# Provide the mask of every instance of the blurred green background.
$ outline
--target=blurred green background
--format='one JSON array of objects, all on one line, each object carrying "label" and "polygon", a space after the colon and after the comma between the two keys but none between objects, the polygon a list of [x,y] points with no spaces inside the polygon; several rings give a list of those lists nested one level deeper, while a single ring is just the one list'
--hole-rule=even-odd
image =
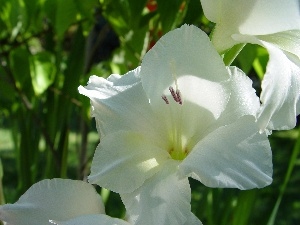
[{"label": "blurred green background", "polygon": [[[79,95],[77,89],[78,85],[85,85],[91,74],[106,77],[113,73],[123,74],[139,65],[143,56],[163,34],[185,23],[196,25],[209,35],[214,26],[204,17],[199,0],[51,0],[0,0],[0,158],[2,163],[0,174],[2,181],[0,188],[1,204],[15,202],[32,184],[45,178],[61,177],[75,179],[85,179],[88,174],[94,151],[99,141],[94,122],[90,117],[90,106],[88,98]],[[192,210],[206,225],[283,224],[300,224],[300,183],[299,156],[300,140],[297,126],[294,130],[275,132],[269,138],[272,145],[274,169],[273,183],[266,188],[247,191],[241,191],[233,189],[210,189],[191,179],[192,195]],[[233,63],[238,66],[251,77],[258,94],[260,93],[260,81],[263,76],[268,58],[267,52],[259,46],[247,45]],[[123,217],[125,209],[118,195],[97,187],[104,199],[107,213],[112,216]]]}]

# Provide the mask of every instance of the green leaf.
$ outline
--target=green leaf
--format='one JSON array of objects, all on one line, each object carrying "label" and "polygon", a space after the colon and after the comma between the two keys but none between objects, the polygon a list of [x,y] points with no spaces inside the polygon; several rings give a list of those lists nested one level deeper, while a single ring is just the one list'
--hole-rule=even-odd
[{"label": "green leaf", "polygon": [[233,216],[232,225],[235,225],[248,224],[248,221],[250,217],[252,210],[254,206],[258,191],[256,190],[258,189],[252,189],[254,190],[249,190],[241,191],[238,198],[237,205],[235,208],[234,214]]},{"label": "green leaf", "polygon": [[16,86],[22,90],[26,92],[26,94],[31,95],[32,93],[32,88],[30,70],[30,66],[29,59],[31,55],[30,54],[27,49],[23,48],[24,47],[20,47],[15,49],[10,53],[10,68],[13,74],[13,76],[16,82]]},{"label": "green leaf", "polygon": [[187,10],[183,23],[190,24],[195,24],[199,23],[200,20],[201,22],[201,18],[203,14],[203,13],[200,2],[199,0],[191,0],[187,1]]},{"label": "green leaf", "polygon": [[162,24],[162,28],[164,32],[165,33],[169,31],[173,28],[174,28],[179,8],[182,2],[182,0],[174,0],[170,1],[162,0],[157,0],[158,9],[157,7],[157,9],[160,15],[161,22]]},{"label": "green leaf", "polygon": [[225,65],[228,66],[230,66],[235,59],[239,54],[241,50],[242,50],[245,45],[246,44],[238,44],[234,46],[224,54],[223,60]]},{"label": "green leaf", "polygon": [[147,37],[148,39],[148,28],[146,27],[142,29],[131,31],[127,34],[126,42],[124,47],[125,53],[125,58],[128,64],[128,59],[130,59],[133,67],[137,67],[140,62],[143,56],[146,52],[148,44]]},{"label": "green leaf", "polygon": [[46,0],[44,4],[43,5],[42,9],[45,14],[46,19],[47,17],[48,22],[51,22],[53,26],[55,26],[57,6],[58,4],[56,0]]},{"label": "green leaf", "polygon": [[55,20],[55,29],[59,39],[61,39],[64,35],[65,31],[69,28],[70,25],[76,22],[76,14],[78,13],[77,10],[74,0],[68,0],[60,1],[62,0],[57,0],[57,8]]},{"label": "green leaf", "polygon": [[0,102],[1,102],[0,104],[2,107],[4,102],[9,102],[11,105],[11,103],[14,99],[14,94],[13,94],[15,90],[13,88],[12,84],[10,83],[6,73],[3,69],[3,67],[0,67],[0,97],[1,95]]},{"label": "green leaf", "polygon": [[[64,72],[64,83],[61,91],[64,94],[60,96],[59,101],[59,105],[64,107],[60,109],[60,117],[56,120],[58,120],[57,124],[60,126],[64,125],[65,123],[69,121],[70,117],[69,113],[72,105],[70,99],[78,95],[77,89],[80,78],[83,74],[84,62],[84,47],[85,41],[84,37],[82,33],[82,29],[80,26],[76,32],[76,33],[72,43],[72,48],[66,63],[66,69]],[[67,94],[68,98],[65,98]]]},{"label": "green leaf", "polygon": [[130,10],[127,1],[115,0],[113,1],[108,1],[106,5],[105,6],[105,12],[104,10],[103,14],[105,17],[110,23],[116,32],[124,34],[124,33],[128,32],[129,28],[130,28],[130,24],[128,23],[130,19]]},{"label": "green leaf", "polygon": [[77,8],[77,9],[80,13],[83,18],[86,18],[90,20],[94,20],[94,12],[96,8],[97,7],[99,6],[99,2],[96,0],[87,0],[85,1],[75,1],[74,4],[76,4]]},{"label": "green leaf", "polygon": [[21,29],[24,22],[24,14],[25,14],[24,10],[20,4],[20,1],[16,0],[0,0],[0,18],[6,25],[8,32],[10,33],[11,39],[15,39],[15,38],[19,33]]},{"label": "green leaf", "polygon": [[282,201],[284,194],[287,195],[287,187],[289,183],[292,179],[291,178],[293,170],[294,170],[297,165],[298,158],[300,153],[300,133],[299,131],[298,136],[296,143],[294,145],[292,153],[290,158],[289,163],[285,176],[284,181],[279,190],[279,194],[277,198],[276,202],[273,209],[268,221],[267,225],[274,225],[276,221],[276,219],[280,205]]},{"label": "green leaf", "polygon": [[141,19],[142,13],[143,10],[147,1],[148,0],[137,0],[139,1],[133,0],[128,0],[129,7],[130,11],[130,21],[131,27],[138,27],[140,19]]},{"label": "green leaf", "polygon": [[267,64],[269,59],[269,56],[267,50],[259,46],[257,48],[257,56],[255,60],[253,62],[253,67],[258,76],[259,76],[260,80],[262,80],[265,73]]},{"label": "green leaf", "polygon": [[43,93],[53,82],[55,77],[56,71],[55,63],[54,61],[54,57],[51,53],[47,52],[41,52],[31,57],[31,62],[30,66],[32,82],[33,88],[36,95],[39,95]]},{"label": "green leaf", "polygon": [[257,55],[257,49],[256,51],[257,46],[255,45],[251,45],[249,44],[245,46],[239,54],[237,58],[238,63],[239,61],[240,67],[247,75],[249,73],[252,68],[253,64],[254,61]]},{"label": "green leaf", "polygon": [[44,24],[44,19],[40,13],[43,7],[44,1],[42,0],[23,0],[24,10],[24,18],[25,22],[24,26],[26,26],[27,31],[29,28],[33,30],[34,32],[38,32],[40,28],[41,29],[42,29]]}]

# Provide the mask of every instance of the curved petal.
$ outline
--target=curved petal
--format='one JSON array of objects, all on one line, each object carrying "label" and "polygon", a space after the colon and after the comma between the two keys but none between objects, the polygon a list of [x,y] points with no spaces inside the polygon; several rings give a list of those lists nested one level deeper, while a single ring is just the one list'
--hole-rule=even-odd
[{"label": "curved petal", "polygon": [[300,29],[298,30],[290,30],[282,32],[276,33],[269,35],[263,35],[257,36],[257,38],[265,42],[266,42],[270,43],[287,52],[289,52],[295,55],[300,59]]},{"label": "curved petal", "polygon": [[222,14],[222,1],[225,1],[223,0],[200,0],[202,7],[204,13],[206,18],[211,21],[215,23],[219,22]]},{"label": "curved petal", "polygon": [[[230,36],[234,34],[255,35],[265,35],[295,29],[300,29],[300,25],[299,0],[292,0],[284,2],[281,0],[256,0],[252,1],[244,0],[238,0],[234,1],[228,0],[222,1],[218,0],[213,3],[207,3],[208,0],[201,0],[204,10],[205,15],[210,18],[215,20],[211,20],[216,23],[216,26],[213,35],[212,40],[218,51],[222,52],[227,49],[238,43]],[[212,5],[216,5],[216,8],[207,8]],[[215,12],[212,11],[216,9]]]},{"label": "curved petal", "polygon": [[103,78],[95,76],[91,76],[88,85],[85,87],[79,86],[79,92],[91,99],[92,109],[92,114],[96,119],[98,131],[103,136],[109,133],[124,129],[136,130],[140,132],[152,134],[154,129],[158,129],[159,125],[157,125],[153,115],[147,98],[142,87],[138,73],[139,73],[139,68],[136,69],[122,76],[116,75],[111,75],[107,80]]},{"label": "curved petal", "polygon": [[[229,75],[225,68],[224,64],[221,58],[215,50],[206,34],[198,28],[194,26],[183,25],[183,26],[168,33],[161,38],[156,44],[145,56],[142,62],[140,75],[144,89],[152,105],[159,107],[162,102],[161,95],[166,94],[170,95],[169,88],[171,85],[175,89],[179,89],[185,101],[200,101],[199,105],[204,101],[201,97],[196,95],[200,92],[196,85],[193,85],[192,81],[196,81],[201,84],[200,80],[206,81],[212,85],[229,79]],[[222,111],[222,104],[217,110]],[[213,61],[214,67],[210,66]]]},{"label": "curved petal", "polygon": [[285,130],[294,128],[296,124],[297,109],[297,104],[299,100],[300,90],[300,67],[297,65],[283,52],[270,44],[263,42],[269,53],[269,61],[267,67],[267,69],[262,82],[262,92],[260,97],[262,104],[258,117],[258,121],[262,132],[266,129],[277,130]]},{"label": "curved petal", "polygon": [[231,93],[229,101],[224,111],[214,125],[215,128],[234,122],[239,118],[245,115],[251,115],[256,116],[260,106],[259,98],[257,97],[255,89],[252,86],[252,80],[245,75],[243,71],[236,67],[228,67],[228,70],[231,75],[230,84]]},{"label": "curved petal", "polygon": [[51,220],[50,222],[53,224],[58,225],[130,225],[129,223],[120,219],[110,217],[106,215],[102,214],[103,215],[88,215],[77,217],[73,219],[65,221],[55,221]]},{"label": "curved petal", "polygon": [[[266,130],[286,130],[294,128],[296,124],[296,117],[299,113],[298,106],[299,108],[300,82],[300,60],[297,56],[299,50],[297,46],[297,41],[293,39],[297,33],[286,32],[285,34],[281,34],[280,37],[275,35],[275,46],[272,44],[259,39],[255,36],[239,35],[234,35],[234,38],[242,41],[246,39],[251,43],[260,45],[266,48],[269,53],[269,60],[265,74],[262,83],[262,91],[260,96],[260,100],[262,104],[257,116],[258,118],[258,122],[262,132]],[[287,40],[282,42],[283,46],[279,46],[280,41],[276,43],[276,39],[289,39],[286,37],[282,37],[289,34],[293,37],[290,41],[290,45],[286,44]],[[290,51],[292,53],[283,51],[276,47],[281,47],[283,50]],[[295,49],[291,49],[294,45]]]},{"label": "curved petal", "polygon": [[[252,0],[253,8],[251,9],[249,14],[239,27],[240,34],[257,35],[264,35],[283,31],[295,29],[300,29],[300,8],[299,1],[297,0],[281,1],[283,0],[258,0],[253,4]],[[239,2],[248,2],[250,1],[244,0]],[[244,13],[238,13],[242,15]],[[234,8],[236,5],[234,3]]]},{"label": "curved petal", "polygon": [[79,216],[89,214],[97,214],[104,213],[104,206],[99,194],[95,190],[93,186],[85,182],[65,179],[54,179],[50,180],[44,180],[37,183],[27,190],[25,194],[21,196],[19,200],[14,204],[7,204],[0,207],[0,220],[7,222],[7,225],[49,225],[49,219],[60,220],[67,220]]},{"label": "curved petal", "polygon": [[143,184],[145,180],[155,174],[158,170],[161,163],[162,163],[170,157],[167,151],[163,150],[167,148],[160,148],[148,138],[139,133],[127,131],[120,131],[108,135],[103,138],[97,148],[92,162],[91,173],[88,179],[90,183],[94,183],[118,193],[125,193],[133,191]]},{"label": "curved petal", "polygon": [[270,146],[267,138],[265,134],[259,134],[257,125],[253,116],[245,116],[231,124],[220,128],[211,133],[198,143],[184,161],[179,165],[179,169],[183,176],[190,176],[198,180],[208,187],[221,187],[245,189],[257,188],[261,188],[272,183],[272,159]]},{"label": "curved petal", "polygon": [[191,198],[191,192],[188,179],[187,178],[179,179],[176,173],[177,171],[178,161],[171,160],[166,162],[162,169],[154,176],[146,181],[142,187],[131,193],[127,194],[121,194],[122,200],[129,214],[133,224],[138,225],[168,224],[177,225],[181,225],[185,223],[190,216],[191,212],[191,208],[190,204]]}]

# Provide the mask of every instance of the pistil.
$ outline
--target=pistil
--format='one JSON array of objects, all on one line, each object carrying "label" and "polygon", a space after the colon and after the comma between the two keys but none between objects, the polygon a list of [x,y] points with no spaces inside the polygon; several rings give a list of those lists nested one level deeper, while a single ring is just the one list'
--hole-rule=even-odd
[{"label": "pistil", "polygon": [[[187,153],[184,146],[183,147],[182,124],[182,107],[183,103],[181,94],[180,90],[176,87],[176,91],[172,86],[169,86],[169,91],[174,101],[179,104],[171,105],[169,107],[171,120],[170,126],[171,124],[170,131],[170,147],[168,151],[172,158],[176,160],[182,160],[186,157]],[[162,95],[162,98],[167,105],[171,104],[170,103],[169,99],[164,95]]]}]

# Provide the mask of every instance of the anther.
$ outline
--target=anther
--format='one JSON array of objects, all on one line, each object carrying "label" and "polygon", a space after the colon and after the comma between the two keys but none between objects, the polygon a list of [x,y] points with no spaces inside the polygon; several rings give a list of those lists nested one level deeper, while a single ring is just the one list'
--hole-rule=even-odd
[{"label": "anther", "polygon": [[164,100],[166,104],[169,104],[169,102],[166,96],[164,95],[161,96],[163,100]]},{"label": "anther", "polygon": [[176,97],[177,101],[175,100],[177,102],[181,105],[182,105],[182,101],[181,94],[180,90],[177,89],[176,91],[176,95],[177,99]]},{"label": "anther", "polygon": [[173,86],[172,88],[170,85],[169,90],[173,98],[177,103],[178,101],[177,100],[177,96],[174,89],[173,90]]}]

